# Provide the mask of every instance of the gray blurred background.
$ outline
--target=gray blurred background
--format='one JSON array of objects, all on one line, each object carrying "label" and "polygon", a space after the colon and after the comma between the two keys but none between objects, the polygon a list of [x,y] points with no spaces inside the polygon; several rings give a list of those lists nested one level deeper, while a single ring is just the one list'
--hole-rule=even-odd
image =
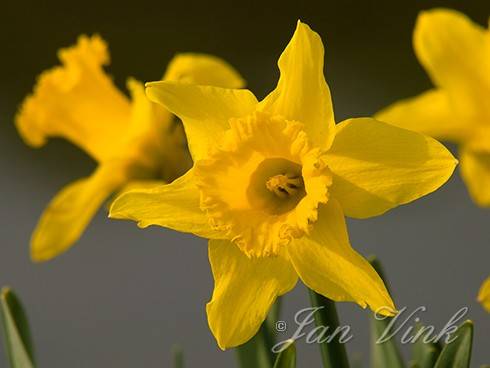
[{"label": "gray blurred background", "polygon": [[[109,221],[102,210],[78,244],[69,252],[49,263],[31,264],[28,253],[29,237],[40,213],[55,193],[66,184],[91,172],[96,164],[78,148],[62,140],[54,140],[38,151],[25,146],[14,129],[13,118],[19,103],[31,89],[37,74],[57,63],[56,52],[59,47],[72,44],[80,33],[99,33],[109,42],[112,58],[110,72],[121,87],[129,75],[145,81],[159,79],[173,54],[182,51],[206,52],[221,56],[236,66],[260,98],[274,87],[278,76],[276,61],[291,36],[299,17],[322,36],[326,46],[326,76],[331,88],[337,119],[369,115],[396,99],[416,94],[430,87],[430,82],[414,56],[411,46],[411,33],[417,13],[421,10],[437,6],[447,6],[463,11],[481,24],[486,24],[490,11],[489,1],[323,1],[292,5],[282,2],[137,1],[96,1],[70,2],[60,1],[2,1],[0,8],[0,168],[2,175],[0,182],[0,285],[10,285],[20,294],[29,313],[40,367],[166,367],[170,365],[170,350],[173,343],[182,344],[189,367],[205,366],[230,367],[234,365],[234,351],[220,352],[208,329],[204,307],[213,289],[205,240],[160,228],[138,229],[133,223]],[[478,288],[490,271],[490,210],[478,209],[470,200],[459,176],[455,175],[441,190],[412,204],[400,207],[379,218],[349,222],[352,245],[365,255],[377,254],[384,264],[398,307],[426,305],[429,311],[420,315],[422,322],[440,327],[462,306],[469,306],[469,317],[475,321],[474,367],[489,362],[490,318],[475,301]],[[348,350],[368,365],[368,314],[353,304],[343,304],[339,308],[343,324],[352,324],[354,336]],[[306,289],[301,284],[284,299],[283,319],[289,322],[289,331],[279,336],[286,339],[293,331],[293,316],[296,310],[309,306]],[[299,343],[299,367],[320,366],[318,347]],[[5,353],[0,346],[0,367],[5,367]]]}]

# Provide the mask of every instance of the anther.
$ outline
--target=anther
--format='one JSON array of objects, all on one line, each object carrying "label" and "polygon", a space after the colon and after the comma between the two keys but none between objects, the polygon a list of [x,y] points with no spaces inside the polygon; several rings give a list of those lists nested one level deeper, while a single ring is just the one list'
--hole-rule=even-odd
[{"label": "anther", "polygon": [[303,180],[301,176],[294,176],[286,174],[280,174],[272,177],[267,180],[266,185],[267,189],[272,192],[280,198],[286,198],[295,195],[303,186]]}]

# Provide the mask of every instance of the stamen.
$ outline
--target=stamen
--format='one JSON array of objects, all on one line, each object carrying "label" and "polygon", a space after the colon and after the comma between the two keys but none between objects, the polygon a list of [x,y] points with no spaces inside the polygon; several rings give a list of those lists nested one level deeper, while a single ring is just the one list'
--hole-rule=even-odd
[{"label": "stamen", "polygon": [[303,188],[303,180],[301,176],[292,175],[284,174],[280,174],[272,177],[267,180],[266,185],[267,189],[272,192],[280,198],[286,198],[296,195],[300,189]]}]

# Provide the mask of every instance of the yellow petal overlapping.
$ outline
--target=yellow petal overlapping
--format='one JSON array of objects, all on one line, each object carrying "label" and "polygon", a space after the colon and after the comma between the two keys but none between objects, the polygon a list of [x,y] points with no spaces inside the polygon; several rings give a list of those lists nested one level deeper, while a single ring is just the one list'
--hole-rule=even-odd
[{"label": "yellow petal overlapping", "polygon": [[[201,159],[209,154],[209,149],[215,145],[222,137],[225,131],[229,129],[228,119],[246,116],[255,110],[257,102],[255,97],[249,90],[227,89],[209,86],[189,85],[164,81],[147,83],[147,95],[152,101],[159,102],[174,114],[181,118],[184,125],[190,151],[194,160]],[[192,104],[187,103],[192,100]]]},{"label": "yellow petal overlapping", "polygon": [[365,218],[379,215],[396,206],[407,203],[434,191],[447,181],[453,172],[457,162],[448,150],[441,144],[428,136],[397,128],[370,118],[348,119],[337,125],[336,137],[331,148],[327,153],[327,162],[334,176],[331,195],[338,200],[347,216],[358,218]]},{"label": "yellow petal overlapping", "polygon": [[320,205],[318,222],[309,235],[293,241],[287,246],[288,254],[295,269],[303,282],[314,291],[336,301],[350,301],[355,302],[364,308],[368,306],[374,311],[378,311],[384,314],[394,314],[396,310],[389,294],[383,282],[369,262],[354,250],[350,245],[343,213],[339,204],[333,198],[325,205]]},{"label": "yellow petal overlapping", "polygon": [[433,81],[435,88],[415,97],[400,101],[385,108],[375,115],[375,118],[393,125],[420,132],[458,144],[461,158],[461,174],[472,198],[479,206],[490,207],[490,187],[487,182],[490,175],[490,166],[487,161],[490,150],[490,68],[490,31],[474,23],[466,16],[456,11],[447,9],[435,9],[422,12],[418,17],[413,37],[414,49],[419,60]]},{"label": "yellow petal overlapping", "polygon": [[464,139],[470,137],[471,131],[471,127],[467,126],[452,113],[450,98],[445,91],[437,89],[432,89],[418,96],[400,101],[382,110],[375,115],[375,119],[406,129],[423,133],[438,139],[455,141],[456,142],[464,141]]},{"label": "yellow petal overlapping", "polygon": [[181,83],[204,85],[208,85],[225,88],[242,88],[246,84],[245,81],[238,72],[222,59],[211,55],[192,53],[180,53],[171,60],[168,65],[162,80],[169,81],[177,81]]},{"label": "yellow petal overlapping", "polygon": [[152,225],[158,225],[178,231],[191,233],[206,238],[220,238],[224,237],[217,231],[213,230],[206,215],[200,208],[200,195],[195,182],[194,172],[191,168],[187,173],[170,184],[164,185],[157,183],[143,188],[139,187],[128,189],[113,202],[110,209],[110,217],[116,219],[128,219],[137,221],[139,226],[143,228]]},{"label": "yellow petal overlapping", "polygon": [[[183,120],[194,162],[195,188],[179,192],[190,196],[177,202],[171,185],[159,191],[132,191],[116,199],[112,207],[111,214],[145,223],[168,225],[170,215],[188,224],[180,226],[191,230],[203,222],[203,217],[185,217],[192,202],[196,207],[192,213],[201,212],[213,229],[225,235],[225,239],[210,241],[209,252],[215,283],[215,291],[207,309],[209,324],[221,348],[234,347],[247,341],[257,331],[274,299],[294,286],[297,275],[312,289],[336,301],[352,301],[387,314],[396,313],[395,307],[381,279],[367,261],[351,248],[347,234],[342,209],[349,215],[359,217],[373,216],[432,192],[444,183],[453,172],[456,162],[450,153],[434,139],[370,119],[352,119],[335,126],[329,90],[323,75],[323,47],[319,35],[299,21],[295,33],[279,61],[281,76],[276,89],[259,103],[250,91],[160,82],[147,84],[147,95],[154,101],[161,104]],[[144,209],[151,207],[165,209],[168,205],[172,213],[162,213],[158,219]],[[198,206],[196,190],[201,194]]]},{"label": "yellow petal overlapping", "polygon": [[490,38],[487,30],[476,24],[459,12],[447,9],[436,9],[423,12],[418,17],[413,36],[414,49],[419,60],[437,87],[447,92],[454,110],[462,117],[469,119],[476,118],[482,112],[490,113],[490,106],[481,103],[481,97],[490,95]]},{"label": "yellow petal overlapping", "polygon": [[294,35],[279,59],[278,64],[280,71],[280,78],[276,88],[261,103],[259,109],[274,114],[278,114],[289,120],[299,121],[305,123],[304,129],[313,145],[322,149],[329,149],[335,135],[335,123],[330,91],[323,74],[324,66],[324,49],[322,41],[319,35],[311,30],[308,25],[299,22]]},{"label": "yellow petal overlapping", "polygon": [[[51,259],[69,248],[80,236],[98,209],[112,193],[132,187],[147,188],[149,183],[170,182],[182,175],[191,167],[192,163],[187,147],[183,128],[170,112],[159,105],[147,100],[142,83],[130,78],[128,82],[129,98],[117,88],[110,77],[102,68],[110,62],[106,43],[98,36],[81,36],[75,46],[63,49],[59,53],[61,65],[45,72],[40,76],[33,93],[25,99],[16,118],[17,129],[27,144],[36,147],[42,146],[51,137],[62,137],[82,148],[97,161],[98,167],[90,177],[70,184],[56,195],[41,217],[32,237],[31,252],[34,261],[43,261]],[[198,54],[179,54],[171,61],[164,76],[165,80],[186,83],[200,83],[240,89],[244,82],[240,75],[224,61],[213,56]]]}]

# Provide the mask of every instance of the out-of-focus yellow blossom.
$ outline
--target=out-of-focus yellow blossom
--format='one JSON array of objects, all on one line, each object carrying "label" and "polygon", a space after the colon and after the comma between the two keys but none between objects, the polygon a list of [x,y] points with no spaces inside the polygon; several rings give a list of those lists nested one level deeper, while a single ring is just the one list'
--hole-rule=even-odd
[{"label": "out-of-focus yellow blossom", "polygon": [[358,218],[375,216],[401,204],[409,202],[435,190],[449,178],[457,162],[444,147],[432,138],[382,123],[370,118],[350,119],[335,125],[330,93],[323,74],[324,49],[320,36],[299,21],[294,35],[279,60],[280,78],[276,89],[260,102],[247,90],[185,85],[173,82],[155,82],[147,85],[147,95],[180,117],[184,124],[194,165],[191,170],[171,184],[126,192],[112,203],[110,217],[136,220],[143,227],[154,224],[209,238],[209,257],[215,282],[213,296],[207,307],[209,325],[221,349],[243,344],[255,334],[275,299],[293,288],[299,276],[306,285],[317,292],[336,301],[352,301],[375,310],[385,307],[384,314],[394,314],[394,305],[381,279],[367,261],[350,246],[343,213]]},{"label": "out-of-focus yellow blossom", "polygon": [[[82,148],[97,161],[98,166],[92,175],[69,184],[56,195],[42,215],[31,239],[31,256],[34,261],[48,260],[67,250],[80,236],[102,203],[113,193],[126,187],[144,186],[156,181],[169,182],[185,173],[192,164],[181,124],[166,109],[147,100],[142,83],[130,78],[127,84],[131,98],[119,91],[102,67],[110,62],[106,44],[99,36],[81,36],[75,46],[60,50],[58,55],[62,65],[46,71],[40,75],[32,95],[25,99],[16,118],[16,127],[27,144],[37,148],[44,145],[49,137],[63,137]],[[240,88],[244,82],[237,72],[219,58],[198,54],[179,54],[169,64],[163,80],[215,85],[223,87]]]},{"label": "out-of-focus yellow blossom", "polygon": [[456,11],[445,9],[435,9],[422,12],[418,17],[413,38],[415,52],[420,62],[430,76],[435,87],[415,97],[395,103],[379,112],[375,118],[398,126],[423,133],[458,144],[461,164],[460,168],[462,176],[474,201],[481,206],[490,206],[490,31],[474,23],[464,15]]},{"label": "out-of-focus yellow blossom", "polygon": [[483,283],[479,291],[477,300],[478,300],[486,311],[490,313],[490,277],[488,277]]}]

